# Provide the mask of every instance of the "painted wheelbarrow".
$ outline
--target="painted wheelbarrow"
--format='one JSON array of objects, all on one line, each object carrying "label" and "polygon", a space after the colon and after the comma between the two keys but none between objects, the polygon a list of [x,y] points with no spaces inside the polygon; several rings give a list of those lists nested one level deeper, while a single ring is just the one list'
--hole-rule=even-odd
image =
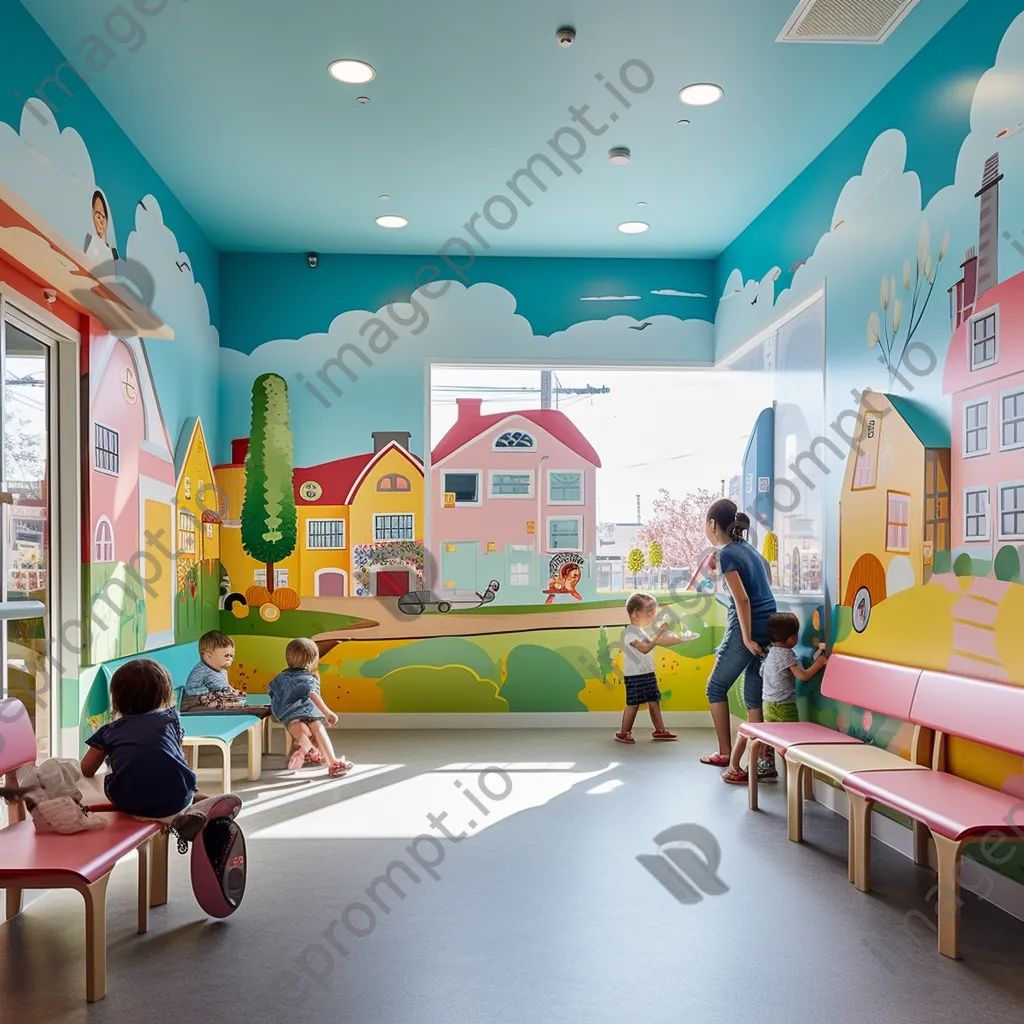
[{"label": "painted wheelbarrow", "polygon": [[397,608],[405,614],[414,615],[420,614],[429,607],[435,607],[438,612],[447,613],[454,608],[471,609],[480,607],[493,601],[496,593],[500,588],[499,582],[493,579],[483,593],[467,590],[456,591],[451,594],[439,597],[428,591],[409,592],[398,598]]}]

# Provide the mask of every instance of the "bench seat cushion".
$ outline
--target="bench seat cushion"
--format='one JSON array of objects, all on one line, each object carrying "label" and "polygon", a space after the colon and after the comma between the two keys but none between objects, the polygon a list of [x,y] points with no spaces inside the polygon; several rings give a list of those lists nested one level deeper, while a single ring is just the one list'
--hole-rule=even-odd
[{"label": "bench seat cushion", "polygon": [[[923,823],[937,834],[956,840],[972,833],[995,831],[1009,835],[1019,831],[1024,824],[1024,815],[1020,815],[1020,798],[988,788],[944,772],[928,771],[870,771],[848,775],[843,784],[847,790],[901,812]],[[1014,822],[1015,810],[1021,818],[1021,822]]]},{"label": "bench seat cushion", "polygon": [[51,879],[50,885],[72,887],[81,882],[91,883],[110,871],[119,860],[136,849],[161,829],[161,824],[140,821],[119,812],[106,812],[101,815],[108,820],[108,827],[67,835],[37,832],[31,819],[16,823],[0,830],[0,889],[6,884],[16,884],[18,879],[44,875]]},{"label": "bench seat cushion", "polygon": [[853,772],[886,770],[895,771],[915,770],[928,771],[927,767],[916,765],[894,753],[868,744],[801,744],[794,747],[786,757],[823,775],[841,782]]},{"label": "bench seat cushion", "polygon": [[859,740],[815,723],[807,722],[777,723],[762,723],[742,722],[739,728],[740,734],[750,738],[761,740],[783,753],[790,747],[806,743],[823,744],[827,743],[842,744],[862,744]]},{"label": "bench seat cushion", "polygon": [[261,719],[253,715],[241,714],[221,715],[188,714],[180,716],[186,739],[217,739],[229,743],[234,739],[246,732],[251,726],[260,724]]}]

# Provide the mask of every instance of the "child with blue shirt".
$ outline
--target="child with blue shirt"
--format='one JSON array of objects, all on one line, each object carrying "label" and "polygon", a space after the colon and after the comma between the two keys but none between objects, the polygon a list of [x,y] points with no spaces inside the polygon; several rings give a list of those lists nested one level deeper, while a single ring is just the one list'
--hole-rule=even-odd
[{"label": "child with blue shirt", "polygon": [[203,634],[198,643],[200,661],[191,671],[185,683],[180,709],[182,713],[235,709],[246,706],[245,696],[233,688],[228,681],[227,670],[234,660],[234,644],[230,637],[215,630]]}]

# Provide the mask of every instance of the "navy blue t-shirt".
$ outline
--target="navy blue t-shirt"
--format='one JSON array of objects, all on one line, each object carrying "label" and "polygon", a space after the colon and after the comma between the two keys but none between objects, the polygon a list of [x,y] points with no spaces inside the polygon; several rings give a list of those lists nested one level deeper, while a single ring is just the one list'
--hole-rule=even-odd
[{"label": "navy blue t-shirt", "polygon": [[176,814],[191,804],[197,785],[196,775],[187,765],[182,747],[183,731],[176,708],[164,708],[141,714],[124,716],[102,727],[87,740],[87,745],[104,752],[111,771],[104,778],[104,792],[118,810],[144,817],[161,818]]},{"label": "navy blue t-shirt", "polygon": [[[771,588],[770,567],[762,555],[749,543],[742,541],[734,541],[722,548],[718,556],[718,565],[723,574],[732,571],[737,572],[747,594],[750,604],[752,640],[767,640],[767,619],[778,611],[775,598]],[[728,614],[730,623],[738,624],[735,603],[731,603]]]}]

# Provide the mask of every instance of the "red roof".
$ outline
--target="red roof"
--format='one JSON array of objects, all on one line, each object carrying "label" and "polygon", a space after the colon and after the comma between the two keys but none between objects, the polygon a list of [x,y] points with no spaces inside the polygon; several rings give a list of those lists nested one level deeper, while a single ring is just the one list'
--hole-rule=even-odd
[{"label": "red roof", "polygon": [[458,399],[459,415],[458,419],[433,450],[431,456],[432,465],[436,465],[463,446],[510,417],[522,417],[544,430],[561,443],[596,467],[601,467],[600,458],[595,450],[571,420],[561,410],[545,409],[532,409],[480,415],[481,399]]}]

